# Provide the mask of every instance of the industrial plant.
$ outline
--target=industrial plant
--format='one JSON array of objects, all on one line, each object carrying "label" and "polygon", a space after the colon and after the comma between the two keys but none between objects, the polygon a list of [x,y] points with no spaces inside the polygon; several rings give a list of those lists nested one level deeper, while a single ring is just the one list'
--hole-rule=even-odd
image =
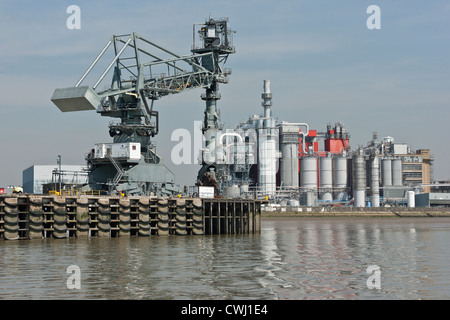
[{"label": "industrial plant", "polygon": [[[355,151],[350,148],[350,134],[343,123],[326,124],[326,130],[317,130],[302,122],[277,121],[273,113],[270,80],[262,80],[261,112],[252,113],[246,122],[237,124],[234,128],[223,129],[217,102],[221,99],[218,85],[227,84],[231,70],[224,67],[230,55],[234,54],[233,32],[229,27],[227,18],[217,20],[210,17],[202,25],[195,25],[191,54],[187,56],[178,55],[136,34],[113,35],[74,87],[56,89],[51,100],[63,112],[95,110],[102,116],[110,117],[120,120],[110,122],[108,129],[113,142],[98,143],[86,154],[87,170],[87,181],[83,186],[77,185],[77,192],[97,191],[111,195],[202,196],[200,190],[212,190],[208,195],[217,198],[267,199],[272,203],[290,206],[343,206],[370,207],[408,205],[413,207],[415,194],[431,192],[433,158],[429,149],[413,150],[405,143],[397,143],[393,137],[379,138],[376,132],[366,146],[358,146]],[[200,166],[197,178],[190,187],[177,187],[175,177],[156,152],[154,138],[159,133],[159,113],[154,109],[156,101],[167,96],[198,88],[205,90],[201,97],[205,104],[202,132],[204,139],[200,156]],[[112,46],[114,57],[92,85],[83,84],[88,76]],[[113,76],[108,89],[100,91],[96,90],[111,69]],[[53,183],[57,192],[63,192],[61,185],[55,176]]]}]

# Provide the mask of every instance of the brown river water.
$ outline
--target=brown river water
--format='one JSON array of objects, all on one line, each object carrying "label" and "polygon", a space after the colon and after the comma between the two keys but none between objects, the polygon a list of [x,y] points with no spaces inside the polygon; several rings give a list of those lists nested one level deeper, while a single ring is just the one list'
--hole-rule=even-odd
[{"label": "brown river water", "polygon": [[[233,300],[365,299],[450,299],[450,218],[263,218],[261,235],[163,236],[103,239],[99,238],[84,239],[0,241],[0,299],[74,299]],[[78,273],[71,271],[70,266],[76,266]],[[71,286],[79,283],[79,288]]]}]

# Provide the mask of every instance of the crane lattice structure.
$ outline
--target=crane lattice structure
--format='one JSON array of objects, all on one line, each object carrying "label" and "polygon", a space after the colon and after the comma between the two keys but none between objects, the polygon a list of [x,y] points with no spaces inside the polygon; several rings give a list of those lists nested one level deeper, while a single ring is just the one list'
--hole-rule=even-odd
[{"label": "crane lattice structure", "polygon": [[[203,132],[219,130],[216,102],[220,97],[218,90],[219,83],[228,83],[228,76],[231,72],[223,67],[229,56],[235,52],[232,42],[233,31],[228,28],[228,19],[217,20],[210,18],[203,24],[199,25],[194,24],[194,41],[190,55],[182,56],[160,46],[136,33],[121,35],[113,35],[74,87],[56,89],[51,99],[56,106],[63,112],[95,110],[101,115],[120,119],[109,123],[109,132],[113,140],[113,144],[140,143],[142,158],[138,160],[116,158],[109,152],[103,157],[91,153],[87,158],[90,169],[90,184],[102,189],[106,184],[110,192],[120,190],[135,194],[162,193],[174,193],[174,176],[163,164],[156,152],[152,139],[159,132],[159,112],[154,110],[154,102],[165,96],[203,87],[207,92],[201,96],[206,102],[206,107]],[[94,67],[98,66],[112,50],[113,57],[98,78],[94,77],[93,86],[86,84],[88,78],[92,76]],[[112,71],[112,82],[106,89],[98,90],[99,86]],[[206,144],[211,143],[207,138]],[[144,178],[137,178],[139,174]]]}]

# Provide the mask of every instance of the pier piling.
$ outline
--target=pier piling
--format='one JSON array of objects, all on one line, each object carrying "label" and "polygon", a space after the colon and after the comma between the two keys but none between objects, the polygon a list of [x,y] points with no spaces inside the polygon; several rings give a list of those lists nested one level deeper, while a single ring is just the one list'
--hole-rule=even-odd
[{"label": "pier piling", "polygon": [[188,198],[136,197],[101,196],[77,196],[29,195],[6,195],[0,196],[0,240],[34,239],[51,238],[57,239],[72,238],[107,237],[107,238],[141,236],[174,236],[225,234],[252,234],[260,232],[260,226],[261,204],[266,201],[250,199],[210,199]]}]

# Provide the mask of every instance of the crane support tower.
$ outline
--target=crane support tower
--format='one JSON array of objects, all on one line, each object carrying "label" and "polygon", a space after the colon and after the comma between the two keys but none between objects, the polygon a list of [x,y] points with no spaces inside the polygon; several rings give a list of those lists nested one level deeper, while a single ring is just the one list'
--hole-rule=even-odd
[{"label": "crane support tower", "polygon": [[[207,137],[205,147],[214,142],[216,130],[220,130],[216,102],[220,98],[218,83],[228,83],[228,76],[231,72],[223,67],[229,55],[235,52],[232,43],[232,32],[228,27],[228,19],[215,20],[210,17],[200,28],[194,24],[194,41],[190,55],[182,56],[160,46],[136,33],[121,35],[113,35],[74,87],[56,89],[51,100],[62,112],[96,110],[99,115],[119,119],[109,123],[109,134],[113,139],[112,143],[98,143],[86,157],[89,169],[89,190],[107,190],[111,195],[120,192],[133,195],[172,195],[180,192],[175,184],[174,174],[166,167],[158,154],[153,139],[159,132],[159,112],[154,109],[154,102],[163,97],[197,88],[204,88],[207,92],[200,97],[206,101],[206,106],[203,131]],[[109,86],[101,90],[97,90],[107,75],[112,73],[112,79]],[[92,74],[95,67],[108,60],[108,53],[111,58],[104,63],[105,68],[98,77]],[[87,84],[88,80],[93,78],[92,84]],[[196,43],[196,35],[201,41]]]}]

